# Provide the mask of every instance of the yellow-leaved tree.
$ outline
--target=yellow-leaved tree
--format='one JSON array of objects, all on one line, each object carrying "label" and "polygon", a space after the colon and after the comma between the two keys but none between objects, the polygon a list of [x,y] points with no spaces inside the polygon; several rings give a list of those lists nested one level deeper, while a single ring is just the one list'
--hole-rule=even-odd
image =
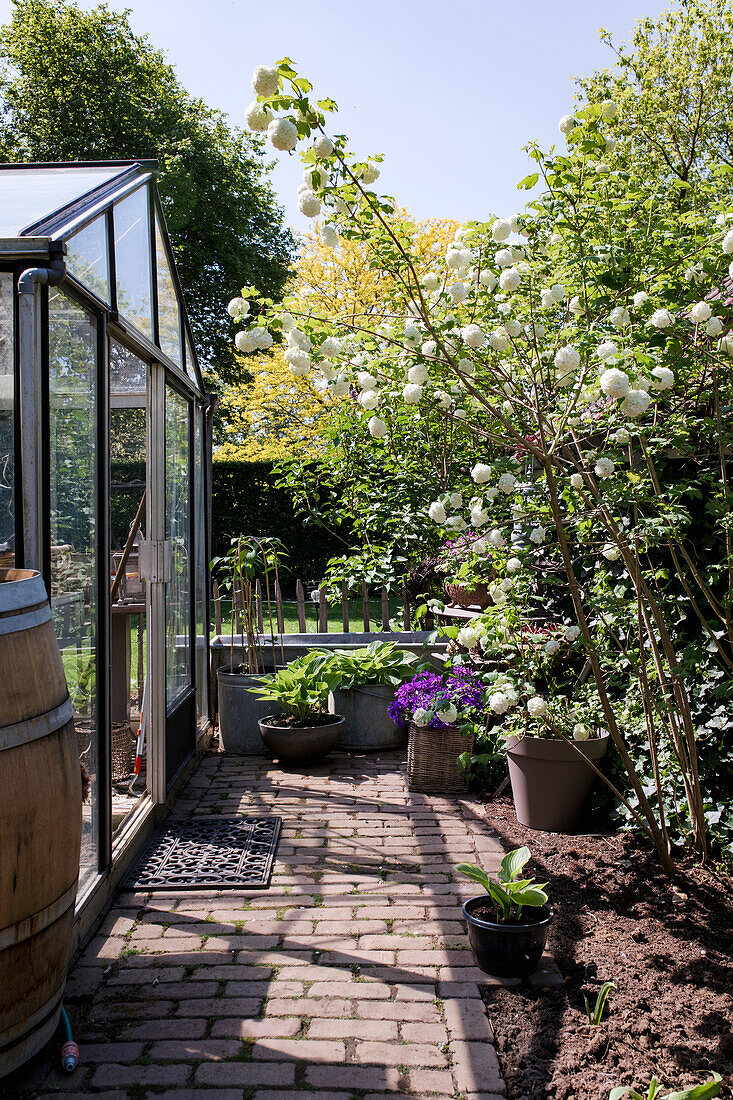
[{"label": "yellow-leaved tree", "polygon": [[[247,356],[246,365],[254,377],[250,384],[226,387],[220,406],[220,445],[215,449],[214,459],[250,461],[281,460],[292,457],[316,459],[327,441],[327,428],[333,404],[342,400],[317,387],[310,377],[293,376],[279,345],[270,352]],[[378,325],[391,289],[382,270],[372,265],[368,248],[361,242],[342,239],[337,248],[328,248],[315,231],[301,237],[300,254],[286,304],[294,316],[311,313],[331,317],[367,318]],[[394,217],[411,239],[425,273],[443,256],[458,230],[459,222],[447,219],[411,222],[402,211]]]}]

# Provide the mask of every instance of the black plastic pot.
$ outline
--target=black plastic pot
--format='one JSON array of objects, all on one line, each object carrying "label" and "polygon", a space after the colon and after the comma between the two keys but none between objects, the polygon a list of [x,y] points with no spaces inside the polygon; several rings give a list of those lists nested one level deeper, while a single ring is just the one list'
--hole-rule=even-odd
[{"label": "black plastic pot", "polygon": [[329,716],[330,720],[326,723],[311,727],[296,727],[279,725],[278,720],[283,715],[269,715],[259,721],[259,728],[263,741],[272,754],[281,760],[319,760],[340,743],[346,726],[346,719],[340,715]]},{"label": "black plastic pot", "polygon": [[474,917],[472,910],[488,904],[488,896],[484,894],[467,900],[462,907],[468,926],[468,938],[478,966],[485,972],[497,977],[524,978],[533,973],[543,954],[550,924],[553,918],[552,910],[547,905],[528,911],[526,907],[523,914],[536,916],[536,920],[520,924],[500,924]]}]

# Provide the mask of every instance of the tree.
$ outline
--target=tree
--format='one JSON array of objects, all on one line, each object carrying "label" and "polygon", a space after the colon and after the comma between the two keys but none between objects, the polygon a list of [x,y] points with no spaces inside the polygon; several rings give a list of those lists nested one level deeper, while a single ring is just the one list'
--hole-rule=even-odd
[{"label": "tree", "polygon": [[230,128],[223,114],[186,93],[173,68],[145,36],[134,36],[126,14],[117,14],[102,5],[87,12],[64,0],[16,0],[11,22],[0,31],[0,156],[7,160],[25,161],[157,158],[160,164],[159,188],[200,358],[221,382],[242,378],[242,362],[233,353],[228,333],[222,328],[223,304],[243,283],[250,283],[268,296],[278,298],[287,279],[294,248],[293,237],[286,230],[269,181],[261,137]]}]

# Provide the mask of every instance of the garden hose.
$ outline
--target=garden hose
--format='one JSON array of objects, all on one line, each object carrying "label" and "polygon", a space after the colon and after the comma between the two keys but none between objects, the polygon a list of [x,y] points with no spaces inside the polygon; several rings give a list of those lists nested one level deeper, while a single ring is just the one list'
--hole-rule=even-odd
[{"label": "garden hose", "polygon": [[79,1050],[78,1046],[74,1040],[70,1021],[67,1012],[62,1005],[60,1019],[65,1041],[61,1051],[61,1062],[63,1070],[69,1073],[73,1072],[77,1067],[79,1063]]}]

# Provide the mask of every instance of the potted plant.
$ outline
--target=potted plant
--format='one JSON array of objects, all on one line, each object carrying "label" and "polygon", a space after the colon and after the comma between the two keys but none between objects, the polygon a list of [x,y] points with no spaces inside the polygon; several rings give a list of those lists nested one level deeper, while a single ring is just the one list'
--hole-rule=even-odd
[{"label": "potted plant", "polygon": [[[217,669],[219,729],[222,746],[228,752],[254,755],[263,754],[265,750],[258,723],[267,711],[267,705],[253,696],[248,689],[260,682],[262,674],[276,669],[277,657],[270,591],[270,570],[274,569],[276,581],[278,577],[278,563],[284,555],[282,544],[275,539],[240,536],[231,540],[231,547],[227,554],[212,561],[212,568],[221,576],[220,589],[231,597],[231,630],[229,652],[229,664]],[[257,600],[254,585],[260,574],[264,579],[268,613],[269,645],[266,649],[264,636],[259,632]],[[243,662],[235,662],[235,638],[238,623]],[[284,657],[280,638],[279,653],[284,665]]]},{"label": "potted plant", "polygon": [[466,667],[461,666],[440,674],[424,670],[396,690],[394,703],[389,706],[389,713],[395,725],[408,728],[408,788],[428,792],[445,793],[465,790],[468,777],[457,761],[462,754],[472,752],[476,734],[476,725],[486,716],[485,696],[479,676]]},{"label": "potted plant", "polygon": [[259,727],[263,741],[269,750],[281,760],[320,759],[340,742],[346,725],[344,716],[327,712],[328,695],[341,683],[341,674],[331,653],[312,649],[308,654],[296,659],[285,668],[259,678],[259,682],[248,690],[262,701],[279,703],[280,713],[269,713],[259,720]]},{"label": "potted plant", "polygon": [[394,643],[374,641],[367,646],[353,651],[335,650],[334,659],[342,677],[340,685],[333,690],[329,700],[332,711],[345,715],[347,723],[341,746],[351,750],[375,751],[399,747],[406,742],[406,729],[395,725],[390,716],[388,708],[394,701],[395,689],[414,673],[419,655],[398,649]]},{"label": "potted plant", "polygon": [[463,608],[476,607],[483,609],[489,606],[492,602],[488,584],[494,576],[487,538],[471,531],[445,543],[435,570],[445,574],[444,588],[450,602]]},{"label": "potted plant", "polygon": [[469,941],[477,963],[482,970],[494,976],[516,978],[527,977],[536,969],[545,947],[549,927],[553,914],[547,903],[546,884],[539,885],[532,879],[520,878],[520,874],[532,855],[527,847],[522,847],[505,854],[495,882],[485,871],[475,865],[459,864],[456,869],[481,885],[486,893],[468,899],[462,907],[467,923]]}]

